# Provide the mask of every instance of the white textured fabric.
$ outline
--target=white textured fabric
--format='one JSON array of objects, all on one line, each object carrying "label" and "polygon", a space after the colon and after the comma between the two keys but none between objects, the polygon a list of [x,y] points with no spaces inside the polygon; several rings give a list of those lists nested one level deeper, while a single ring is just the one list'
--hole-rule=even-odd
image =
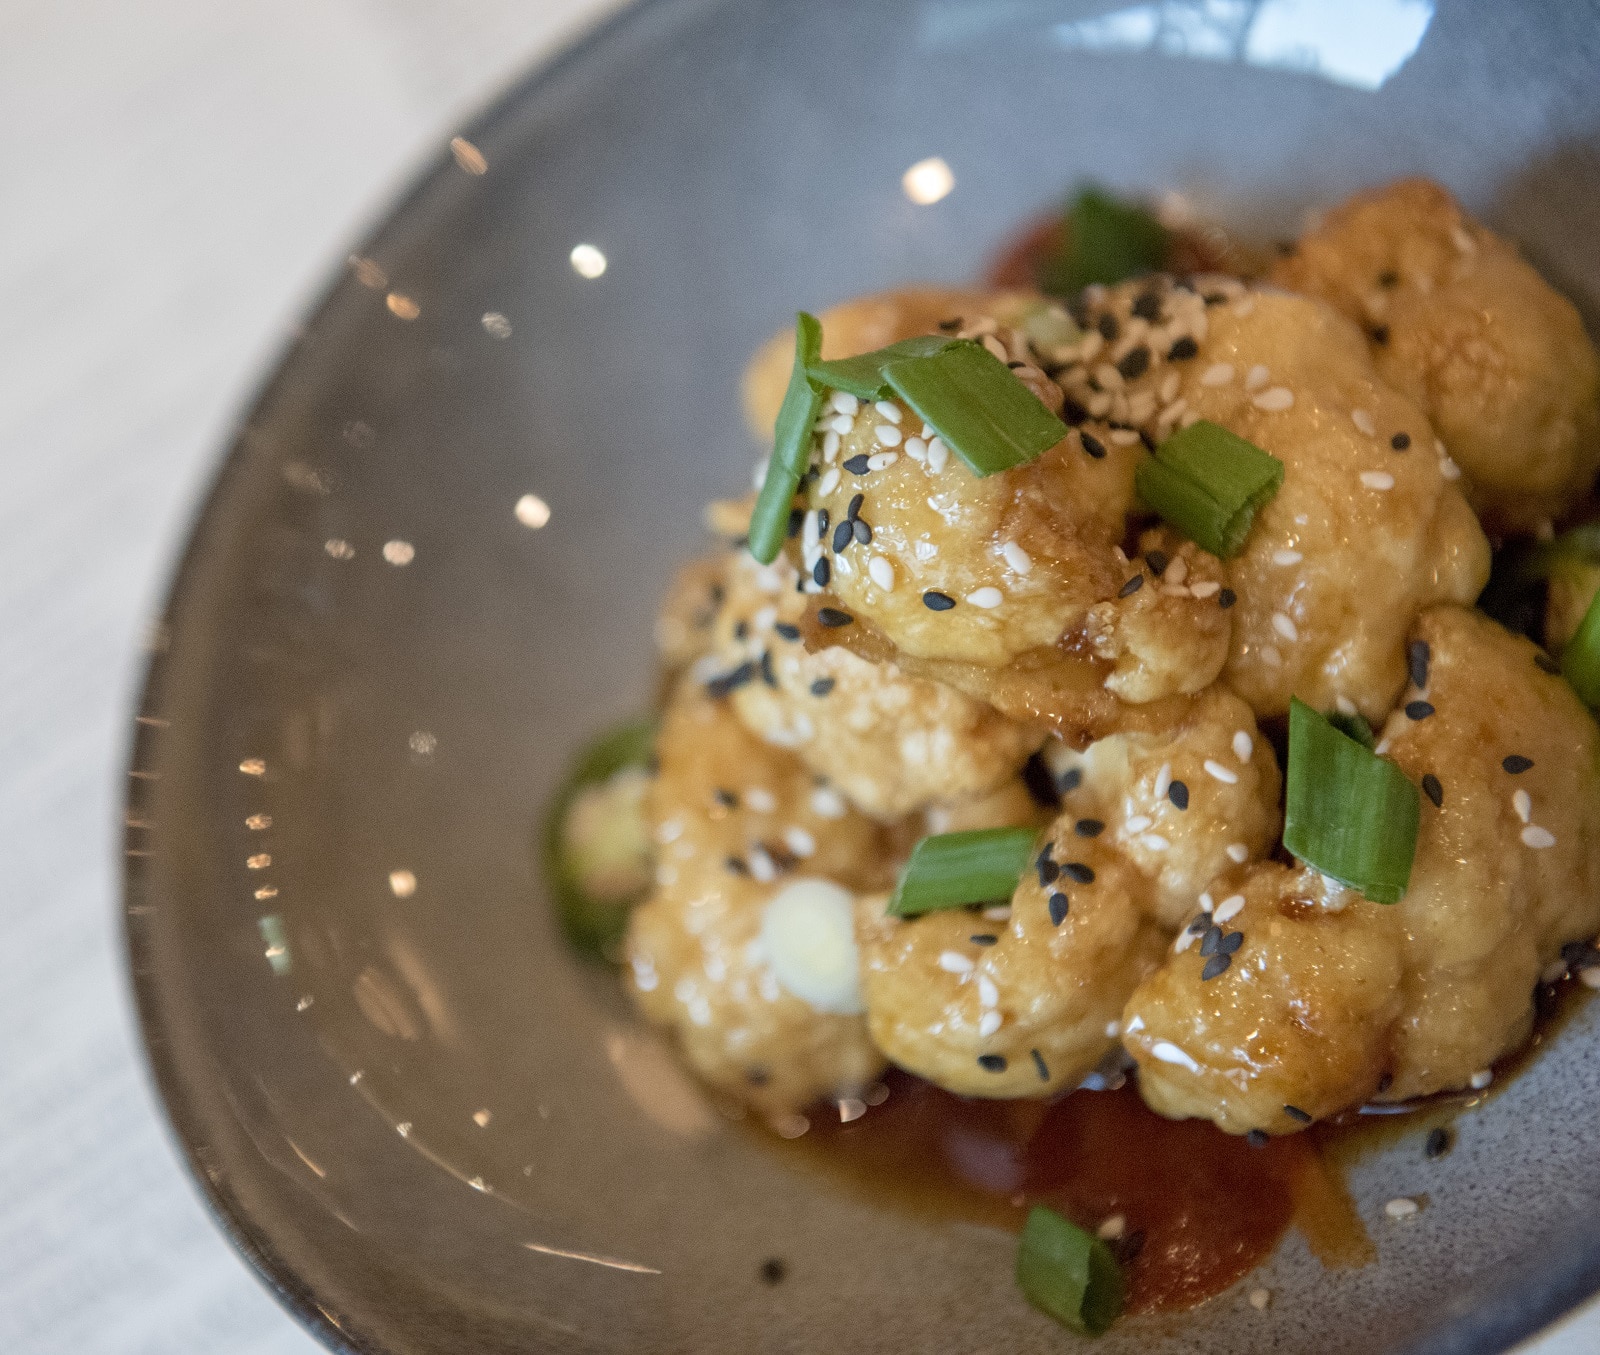
[{"label": "white textured fabric", "polygon": [[[121,971],[116,906],[120,774],[139,669],[138,638],[226,429],[305,302],[420,157],[531,59],[610,5],[602,0],[0,0],[0,613],[0,1218],[0,1350],[9,1355],[309,1355],[316,1348],[257,1285],[207,1219],[166,1140],[139,1065]],[[1589,1311],[1525,1353],[1571,1355],[1600,1349],[1600,1313]]]}]

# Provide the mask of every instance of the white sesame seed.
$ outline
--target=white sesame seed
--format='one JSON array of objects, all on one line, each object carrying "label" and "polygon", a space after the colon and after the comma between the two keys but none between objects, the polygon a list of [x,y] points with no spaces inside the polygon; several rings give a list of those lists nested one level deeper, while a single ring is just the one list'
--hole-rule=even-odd
[{"label": "white sesame seed", "polygon": [[1232,843],[1227,846],[1225,850],[1229,858],[1237,864],[1242,864],[1249,858],[1249,849],[1244,843]]},{"label": "white sesame seed", "polygon": [[1188,563],[1183,557],[1179,556],[1172,559],[1162,577],[1165,582],[1175,585],[1184,583],[1188,575]]},{"label": "white sesame seed", "polygon": [[1125,382],[1117,368],[1106,362],[1097,367],[1094,372],[1094,378],[1103,393],[1115,392],[1124,389]]},{"label": "white sesame seed", "polygon": [[834,390],[830,398],[830,404],[833,410],[841,414],[855,416],[859,410],[860,404],[859,398],[853,394],[842,390]]},{"label": "white sesame seed", "polygon": [[1217,905],[1212,915],[1214,923],[1219,925],[1228,922],[1238,915],[1245,903],[1245,897],[1241,894],[1233,894]]},{"label": "white sesame seed", "polygon": [[1005,904],[985,909],[983,915],[986,920],[994,922],[1004,922],[1009,921],[1011,914],[1011,908],[1009,904]]},{"label": "white sesame seed", "polygon": [[1097,1237],[1103,1240],[1117,1240],[1124,1236],[1126,1228],[1125,1216],[1121,1214],[1115,1214],[1104,1220],[1097,1230]]},{"label": "white sesame seed", "polygon": [[808,553],[820,544],[819,516],[816,510],[808,510],[804,516],[802,526],[802,551]]},{"label": "white sesame seed", "polygon": [[1161,402],[1166,405],[1171,402],[1177,394],[1181,381],[1181,375],[1178,371],[1172,370],[1164,377],[1158,389]]},{"label": "white sesame seed", "polygon": [[1391,746],[1391,741],[1389,737],[1385,736],[1379,740],[1373,750],[1376,755],[1380,757],[1387,755]]},{"label": "white sesame seed", "polygon": [[849,435],[854,429],[854,419],[849,415],[841,414],[836,416],[830,421],[828,426],[834,431],[839,433],[841,437]]},{"label": "white sesame seed", "polygon": [[1153,825],[1153,819],[1148,815],[1136,815],[1127,819],[1123,826],[1126,833],[1130,835],[1137,835]]},{"label": "white sesame seed", "polygon": [[1275,551],[1271,558],[1274,565],[1284,567],[1292,566],[1301,563],[1304,557],[1301,551],[1286,548]]},{"label": "white sesame seed", "polygon": [[1532,849],[1545,849],[1554,846],[1557,839],[1546,829],[1537,825],[1529,825],[1522,830],[1521,837],[1523,844]]},{"label": "white sesame seed", "polygon": [[803,858],[812,856],[816,850],[816,839],[806,830],[796,825],[788,827],[783,834],[784,842],[795,855]]},{"label": "white sesame seed", "polygon": [[1210,913],[1214,911],[1215,904],[1213,899],[1209,892],[1202,892],[1199,896],[1197,902],[1202,912]]},{"label": "white sesame seed", "polygon": [[1190,585],[1189,590],[1194,598],[1205,599],[1220,593],[1221,585],[1218,581],[1201,581]]},{"label": "white sesame seed", "polygon": [[1140,838],[1140,842],[1147,850],[1158,852],[1168,850],[1172,843],[1166,838],[1156,833],[1146,833]]},{"label": "white sesame seed", "polygon": [[1159,1061],[1184,1067],[1190,1072],[1198,1074],[1201,1070],[1200,1066],[1193,1057],[1181,1048],[1168,1041],[1157,1041],[1151,1048],[1151,1055]]},{"label": "white sesame seed", "polygon": [[971,959],[966,956],[954,951],[944,951],[939,955],[937,963],[941,970],[954,974],[962,974],[970,972],[975,968]]},{"label": "white sesame seed", "polygon": [[1204,770],[1215,779],[1226,784],[1236,784],[1239,778],[1235,772],[1212,759],[1206,759],[1203,764]]},{"label": "white sesame seed", "polygon": [[1451,457],[1447,455],[1442,455],[1439,463],[1442,476],[1446,481],[1454,481],[1459,479],[1461,475],[1461,470]]},{"label": "white sesame seed", "polygon": [[1458,224],[1451,227],[1451,238],[1456,247],[1461,253],[1468,254],[1475,252],[1477,247],[1476,243],[1468,232]]},{"label": "white sesame seed", "polygon": [[998,588],[990,587],[982,587],[967,595],[965,600],[970,604],[985,609],[992,609],[997,607],[1004,601],[1004,596]]},{"label": "white sesame seed", "polygon": [[1125,1033],[1132,1034],[1145,1028],[1145,1023],[1141,1015],[1137,1014],[1126,1024]]},{"label": "white sesame seed", "polygon": [[997,1007],[999,1002],[999,996],[997,988],[992,979],[985,975],[979,974],[977,981],[977,986],[981,1005],[987,1008]]},{"label": "white sesame seed", "polygon": [[873,454],[868,458],[867,466],[869,470],[875,471],[885,469],[894,464],[899,458],[899,452],[886,451]]},{"label": "white sesame seed", "polygon": [[1512,795],[1512,804],[1515,812],[1522,823],[1527,824],[1531,821],[1531,798],[1526,790],[1520,788]]},{"label": "white sesame seed", "polygon": [[1172,779],[1172,771],[1170,761],[1162,765],[1158,771],[1153,788],[1153,795],[1155,799],[1160,800],[1166,796],[1170,787]]},{"label": "white sesame seed", "polygon": [[936,474],[941,473],[947,462],[949,455],[949,449],[942,439],[936,436],[928,442],[927,461],[928,470]]},{"label": "white sesame seed", "polygon": [[1416,1215],[1420,1208],[1416,1200],[1408,1197],[1398,1197],[1387,1202],[1384,1207],[1385,1213],[1389,1218],[1397,1220],[1406,1218]]},{"label": "white sesame seed", "polygon": [[1277,386],[1264,391],[1253,398],[1252,403],[1256,408],[1266,412],[1282,412],[1292,408],[1295,398],[1292,391],[1285,387]]},{"label": "white sesame seed", "polygon": [[1272,1295],[1270,1291],[1264,1288],[1256,1288],[1251,1291],[1248,1297],[1248,1301],[1251,1307],[1258,1311],[1264,1311],[1271,1305]]},{"label": "white sesame seed", "polygon": [[920,435],[924,441],[930,441],[937,435],[933,427],[925,422],[921,425]]},{"label": "white sesame seed", "polygon": [[834,467],[824,472],[817,486],[819,495],[825,497],[829,495],[837,488],[841,474],[839,468]]},{"label": "white sesame seed", "polygon": [[1364,409],[1357,408],[1351,411],[1351,420],[1361,433],[1369,437],[1376,436],[1376,425],[1372,415]]},{"label": "white sesame seed", "polygon": [[1232,364],[1221,362],[1209,366],[1202,374],[1199,379],[1201,385],[1208,387],[1215,387],[1227,384],[1232,380],[1235,374],[1235,369]]},{"label": "white sesame seed", "polygon": [[1481,1069],[1474,1072],[1469,1079],[1469,1086],[1474,1090],[1482,1090],[1487,1088],[1493,1080],[1493,1073],[1491,1069]]},{"label": "white sesame seed", "polygon": [[1298,630],[1293,620],[1286,613],[1276,612],[1272,615],[1271,623],[1276,633],[1285,640],[1292,643],[1298,641]]},{"label": "white sesame seed", "polygon": [[1253,754],[1253,739],[1247,731],[1240,730],[1235,732],[1232,738],[1232,748],[1235,756],[1242,762],[1248,762]]},{"label": "white sesame seed", "polygon": [[1002,549],[1002,554],[1013,571],[1020,575],[1027,575],[1031,572],[1033,565],[1031,558],[1023,548],[1015,542],[1007,542]]},{"label": "white sesame seed", "polygon": [[917,436],[912,436],[907,438],[904,444],[904,450],[912,459],[922,462],[926,460],[928,447],[925,440]]},{"label": "white sesame seed", "polygon": [[1198,938],[1196,933],[1184,928],[1178,935],[1174,942],[1174,953],[1181,954],[1193,945]]},{"label": "white sesame seed", "polygon": [[874,406],[878,414],[890,423],[897,425],[903,421],[903,412],[896,403],[889,401],[877,401]]},{"label": "white sesame seed", "polygon": [[997,1032],[1003,1024],[1003,1018],[1000,1012],[991,1009],[984,1012],[980,1018],[978,1025],[978,1033],[980,1037],[986,1038]]},{"label": "white sesame seed", "polygon": [[777,876],[776,866],[768,852],[760,846],[751,848],[747,855],[747,860],[751,875],[757,881],[763,883],[773,882]]},{"label": "white sesame seed", "polygon": [[868,573],[872,581],[885,592],[892,592],[895,585],[895,572],[891,563],[882,556],[872,556],[868,566]]},{"label": "white sesame seed", "polygon": [[1114,1039],[1119,1037],[1121,1033],[1121,1023],[1117,1020],[1112,1020],[1106,1024],[1105,1033],[1106,1037]]},{"label": "white sesame seed", "polygon": [[813,791],[810,801],[811,810],[820,817],[828,819],[838,819],[846,814],[846,805],[837,792],[828,787],[820,787]]},{"label": "white sesame seed", "polygon": [[1378,491],[1386,491],[1392,489],[1395,483],[1393,475],[1386,472],[1376,471],[1363,471],[1359,477],[1361,485],[1368,489]]},{"label": "white sesame seed", "polygon": [[899,428],[892,424],[885,423],[874,426],[874,434],[878,441],[885,446],[890,447],[898,446],[902,441],[903,436]]},{"label": "white sesame seed", "polygon": [[752,809],[760,813],[771,813],[776,807],[776,801],[771,792],[764,788],[759,786],[750,788],[744,792],[745,803]]},{"label": "white sesame seed", "polygon": [[1141,441],[1138,432],[1130,429],[1112,429],[1106,435],[1106,440],[1117,446],[1131,446]]},{"label": "white sesame seed", "polygon": [[1335,707],[1338,712],[1346,716],[1354,716],[1358,714],[1358,709],[1353,701],[1342,694],[1337,694],[1335,698]]},{"label": "white sesame seed", "polygon": [[1231,308],[1234,314],[1242,318],[1251,315],[1255,307],[1255,301],[1253,297],[1247,296],[1233,304]]},{"label": "white sesame seed", "polygon": [[836,458],[841,446],[841,439],[838,433],[830,429],[825,433],[822,450],[825,463],[831,464]]},{"label": "white sesame seed", "polygon": [[1255,364],[1248,369],[1244,383],[1246,390],[1252,392],[1257,391],[1267,386],[1270,381],[1270,371],[1268,367],[1262,364]]},{"label": "white sesame seed", "polygon": [[1269,644],[1260,647],[1259,654],[1260,661],[1270,667],[1280,667],[1283,661],[1281,653],[1275,645]]},{"label": "white sesame seed", "polygon": [[1578,970],[1578,976],[1583,983],[1592,989],[1600,988],[1600,966],[1592,966]]}]

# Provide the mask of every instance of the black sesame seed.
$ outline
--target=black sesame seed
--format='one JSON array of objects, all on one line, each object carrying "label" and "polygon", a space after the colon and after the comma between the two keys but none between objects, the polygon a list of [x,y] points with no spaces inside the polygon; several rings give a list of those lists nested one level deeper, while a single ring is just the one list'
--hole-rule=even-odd
[{"label": "black sesame seed", "polygon": [[1055,862],[1041,855],[1036,864],[1037,872],[1041,888],[1047,887],[1058,879],[1061,873],[1061,867]]},{"label": "black sesame seed", "polygon": [[1386,1072],[1380,1079],[1377,1088],[1377,1093],[1380,1094],[1387,1092],[1392,1085],[1393,1081],[1392,1074]]},{"label": "black sesame seed", "polygon": [[1243,933],[1236,931],[1223,936],[1218,945],[1218,953],[1231,955],[1237,952],[1242,946],[1244,939]]},{"label": "black sesame seed", "polygon": [[853,539],[853,523],[847,519],[837,524],[832,537],[832,549],[836,554],[844,551],[851,543]]},{"label": "black sesame seed", "polygon": [[1186,929],[1187,933],[1191,935],[1198,935],[1203,933],[1213,926],[1211,913],[1202,911],[1193,918]]},{"label": "black sesame seed", "polygon": [[853,495],[847,507],[846,519],[853,521],[859,514],[864,503],[864,494],[858,493]]},{"label": "black sesame seed", "polygon": [[1231,955],[1220,953],[1211,956],[1206,962],[1201,972],[1201,978],[1202,982],[1210,980],[1223,974],[1230,967],[1232,960]]},{"label": "black sesame seed", "polygon": [[787,532],[787,537],[792,538],[798,535],[801,529],[804,515],[803,510],[792,507],[789,518]]},{"label": "black sesame seed", "polygon": [[1071,878],[1079,884],[1092,884],[1096,878],[1093,869],[1085,863],[1077,862],[1067,862],[1060,868]]},{"label": "black sesame seed", "polygon": [[1301,1124],[1310,1124],[1313,1117],[1303,1110],[1293,1105],[1285,1104],[1283,1108],[1285,1114],[1290,1118]]},{"label": "black sesame seed", "polygon": [[1167,355],[1168,361],[1182,361],[1192,359],[1198,355],[1198,346],[1196,340],[1189,336],[1182,336],[1172,344]]},{"label": "black sesame seed", "polygon": [[998,936],[994,934],[984,933],[970,935],[969,940],[972,944],[985,947],[991,946],[996,944],[998,940]]},{"label": "black sesame seed", "polygon": [[1127,598],[1137,591],[1142,587],[1144,580],[1142,573],[1127,580],[1118,593],[1118,598]]},{"label": "black sesame seed", "polygon": [[763,650],[760,661],[760,671],[763,681],[771,688],[777,688],[778,684],[772,665],[771,650]]},{"label": "black sesame seed", "polygon": [[747,638],[749,630],[747,620],[741,619],[735,623],[733,630],[733,635],[736,640],[742,641]]},{"label": "black sesame seed", "polygon": [[825,536],[830,523],[830,516],[829,512],[825,507],[818,511],[818,532],[819,538]]},{"label": "black sesame seed", "polygon": [[816,616],[821,625],[830,628],[837,628],[850,625],[854,619],[852,615],[842,610],[830,607],[820,607]]},{"label": "black sesame seed", "polygon": [[1429,800],[1438,808],[1442,808],[1443,788],[1437,776],[1432,773],[1425,773],[1421,779],[1421,788]]},{"label": "black sesame seed", "polygon": [[1380,288],[1391,289],[1399,284],[1399,274],[1393,270],[1385,270],[1379,274],[1377,281]]},{"label": "black sesame seed", "polygon": [[1186,810],[1189,805],[1189,790],[1186,784],[1179,780],[1173,780],[1168,787],[1168,799],[1178,810]]},{"label": "black sesame seed", "polygon": [[1208,306],[1217,305],[1225,303],[1228,299],[1225,294],[1218,292],[1204,294],[1203,299],[1204,303]]},{"label": "black sesame seed", "polygon": [[1077,821],[1074,826],[1074,830],[1079,836],[1092,838],[1098,836],[1105,828],[1104,822],[1097,819],[1084,818]]},{"label": "black sesame seed", "polygon": [[714,797],[718,803],[727,808],[736,808],[739,800],[736,794],[724,788],[717,788],[714,792]]},{"label": "black sesame seed", "polygon": [[1427,642],[1418,640],[1410,643],[1407,650],[1408,674],[1413,685],[1420,689],[1424,689],[1428,686],[1431,652]]},{"label": "black sesame seed", "polygon": [[938,328],[942,331],[948,333],[953,333],[957,331],[962,327],[963,321],[962,317],[958,316],[938,322]]},{"label": "black sesame seed", "polygon": [[779,622],[774,625],[774,630],[777,635],[790,642],[799,641],[801,634],[799,628],[789,623]]},{"label": "black sesame seed", "polygon": [[1435,1160],[1447,1154],[1452,1146],[1452,1136],[1449,1130],[1443,1127],[1436,1127],[1428,1134],[1424,1147],[1425,1157],[1429,1160]]},{"label": "black sesame seed", "polygon": [[810,688],[811,694],[816,697],[823,697],[831,693],[836,684],[836,679],[829,677],[823,677],[813,681]]},{"label": "black sesame seed", "polygon": [[714,699],[725,697],[738,688],[752,681],[757,671],[755,663],[747,661],[730,672],[711,679],[705,685],[706,693]]},{"label": "black sesame seed", "polygon": [[954,599],[948,595],[938,591],[931,590],[926,592],[921,596],[925,606],[930,610],[937,612],[947,611],[953,608],[956,604]]},{"label": "black sesame seed", "polygon": [[1420,721],[1427,718],[1435,713],[1435,707],[1427,701],[1417,700],[1405,704],[1404,711],[1407,717],[1414,721]]},{"label": "black sesame seed", "polygon": [[1103,459],[1106,455],[1106,449],[1103,443],[1093,435],[1080,431],[1080,439],[1084,450],[1092,459]]},{"label": "black sesame seed", "polygon": [[1081,768],[1074,767],[1063,773],[1059,780],[1059,784],[1063,794],[1076,790],[1082,784],[1082,772]]},{"label": "black sesame seed", "polygon": [[1064,401],[1064,405],[1061,417],[1066,424],[1072,427],[1078,427],[1089,418],[1088,409],[1068,395]]},{"label": "black sesame seed", "polygon": [[763,1067],[754,1067],[747,1070],[745,1076],[747,1082],[751,1085],[759,1087],[766,1085],[770,1080],[770,1073]]},{"label": "black sesame seed", "polygon": [[863,519],[856,517],[852,523],[855,542],[864,545],[870,544],[873,538],[872,527]]},{"label": "black sesame seed", "polygon": [[1118,370],[1125,380],[1134,380],[1140,377],[1150,368],[1150,351],[1147,345],[1140,344],[1128,352],[1116,365]]},{"label": "black sesame seed", "polygon": [[1120,1240],[1110,1244],[1114,1257],[1121,1266],[1127,1267],[1139,1256],[1145,1246],[1146,1236],[1145,1230],[1135,1230]]},{"label": "black sesame seed", "polygon": [[1534,764],[1532,760],[1522,755],[1513,754],[1503,758],[1502,767],[1508,774],[1519,775],[1532,768]]},{"label": "black sesame seed", "polygon": [[844,469],[858,476],[863,476],[868,473],[868,454],[860,453],[842,462]]},{"label": "black sesame seed", "polygon": [[1163,575],[1170,561],[1169,557],[1165,552],[1158,550],[1152,550],[1146,554],[1146,560],[1153,575],[1157,577]]},{"label": "black sesame seed", "polygon": [[1409,434],[1402,431],[1395,434],[1391,439],[1391,447],[1397,451],[1405,451],[1411,446],[1411,440]]},{"label": "black sesame seed", "polygon": [[1113,314],[1105,313],[1097,317],[1096,326],[1103,339],[1109,343],[1114,343],[1119,336],[1120,332],[1119,322]]},{"label": "black sesame seed", "polygon": [[1390,337],[1390,329],[1386,324],[1373,327],[1368,333],[1372,342],[1379,346],[1386,346]]},{"label": "black sesame seed", "polygon": [[1035,803],[1042,808],[1054,810],[1059,808],[1061,797],[1053,776],[1041,752],[1036,751],[1023,766],[1022,777],[1026,789]]},{"label": "black sesame seed", "polygon": [[1552,675],[1559,675],[1561,671],[1558,663],[1546,653],[1540,652],[1535,655],[1534,663],[1543,671]]},{"label": "black sesame seed", "polygon": [[1005,1071],[1008,1065],[1006,1057],[996,1054],[984,1054],[978,1056],[977,1061],[980,1067],[991,1073],[1000,1073]]},{"label": "black sesame seed", "polygon": [[827,587],[831,577],[831,566],[827,558],[818,558],[812,572],[814,582],[820,587]]},{"label": "black sesame seed", "polygon": [[1024,361],[1007,361],[1007,367],[1014,371],[1027,365]]},{"label": "black sesame seed", "polygon": [[1219,606],[1224,609],[1228,609],[1235,605],[1237,598],[1236,592],[1229,588],[1224,588],[1219,591],[1218,598]]},{"label": "black sesame seed", "polygon": [[1050,918],[1053,925],[1060,926],[1068,914],[1069,908],[1069,898],[1065,893],[1057,891],[1050,895],[1048,901],[1048,909]]},{"label": "black sesame seed", "polygon": [[1258,1148],[1265,1147],[1269,1140],[1268,1134],[1259,1128],[1255,1128],[1248,1131],[1245,1137],[1247,1142],[1251,1147]]},{"label": "black sesame seed", "polygon": [[742,858],[735,856],[730,856],[725,859],[725,867],[731,872],[738,875],[749,875],[749,869],[746,863]]},{"label": "black sesame seed", "polygon": [[769,1285],[777,1285],[783,1281],[787,1273],[787,1267],[784,1261],[778,1258],[770,1258],[762,1263],[760,1274],[763,1281]]},{"label": "black sesame seed", "polygon": [[1220,926],[1213,924],[1208,926],[1201,939],[1199,952],[1202,957],[1211,957],[1218,953],[1224,934]]},{"label": "black sesame seed", "polygon": [[1030,1054],[1039,1077],[1042,1082],[1048,1082],[1050,1078],[1049,1070],[1043,1057],[1037,1048],[1030,1049]]},{"label": "black sesame seed", "polygon": [[1152,323],[1158,322],[1160,313],[1161,298],[1159,293],[1153,290],[1147,290],[1139,295],[1131,305],[1131,314]]}]

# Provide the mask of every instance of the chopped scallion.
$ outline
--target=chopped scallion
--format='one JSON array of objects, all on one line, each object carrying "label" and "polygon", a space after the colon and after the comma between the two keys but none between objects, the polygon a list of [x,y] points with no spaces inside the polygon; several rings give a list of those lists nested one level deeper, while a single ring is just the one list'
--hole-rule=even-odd
[{"label": "chopped scallion", "polygon": [[1572,639],[1563,650],[1560,659],[1562,673],[1584,703],[1593,708],[1600,708],[1600,593],[1591,601]]},{"label": "chopped scallion", "polygon": [[1291,699],[1284,844],[1290,852],[1328,876],[1359,891],[1374,902],[1392,904],[1402,899],[1409,882],[1415,851],[1420,813],[1419,791],[1395,764],[1376,755],[1297,699]]},{"label": "chopped scallion", "polygon": [[1159,269],[1167,256],[1168,233],[1151,214],[1138,206],[1121,202],[1090,186],[1080,191],[1067,213],[1064,250],[1044,265],[1040,283],[1046,291],[1069,295],[1092,283],[1111,284]]},{"label": "chopped scallion", "polygon": [[892,393],[884,375],[884,368],[894,362],[909,358],[930,356],[958,342],[946,335],[912,337],[869,353],[837,360],[812,362],[807,372],[816,385],[845,391],[864,400],[876,400],[886,398]]},{"label": "chopped scallion", "polygon": [[822,407],[822,389],[808,377],[808,368],[819,360],[822,334],[820,322],[813,316],[802,311],[797,315],[795,359],[786,393],[776,422],[773,453],[750,520],[749,552],[764,565],[773,562],[786,540],[792,501],[808,465],[813,427]]},{"label": "chopped scallion", "polygon": [[1065,438],[1069,429],[997,358],[981,345],[961,340],[928,355],[903,359],[884,366],[884,376],[891,387],[980,478],[1028,463]]},{"label": "chopped scallion", "polygon": [[1231,558],[1241,550],[1257,512],[1276,495],[1285,474],[1283,462],[1211,421],[1201,420],[1167,438],[1136,470],[1136,487],[1141,498],[1175,528],[1218,558]]},{"label": "chopped scallion", "polygon": [[1371,749],[1375,747],[1376,739],[1370,723],[1358,712],[1347,715],[1341,712],[1335,711],[1327,715],[1328,722],[1339,732],[1361,744],[1364,748]]},{"label": "chopped scallion", "polygon": [[902,872],[888,908],[889,915],[907,917],[933,911],[1010,898],[1031,860],[1036,833],[1030,828],[994,828],[930,836],[918,842]]},{"label": "chopped scallion", "polygon": [[1119,1265],[1106,1244],[1047,1207],[1035,1206],[1029,1213],[1017,1252],[1016,1281],[1031,1304],[1074,1330],[1094,1337],[1106,1331],[1123,1311],[1124,1281]]}]

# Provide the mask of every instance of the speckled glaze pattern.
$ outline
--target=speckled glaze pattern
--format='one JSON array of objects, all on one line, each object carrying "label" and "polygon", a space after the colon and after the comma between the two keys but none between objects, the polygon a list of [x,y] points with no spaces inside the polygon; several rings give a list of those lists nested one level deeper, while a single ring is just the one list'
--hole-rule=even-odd
[{"label": "speckled glaze pattern", "polygon": [[[291,1309],[334,1349],[412,1355],[611,1351],[795,1355],[803,1351],[1046,1352],[1075,1343],[1014,1293],[1008,1235],[910,1220],[796,1173],[711,1107],[632,1017],[612,979],[565,953],[541,896],[530,851],[539,808],[580,740],[649,698],[652,612],[669,566],[697,546],[701,503],[746,481],[754,450],[739,427],[735,386],[744,357],[793,311],[906,280],[969,278],[1016,227],[1084,176],[1126,189],[1180,188],[1224,214],[1289,232],[1305,207],[1400,173],[1430,172],[1520,243],[1594,320],[1600,280],[1600,13],[1594,5],[1442,0],[1416,53],[1375,93],[1287,69],[1066,43],[1063,29],[1108,7],[1043,0],[645,0],[517,89],[463,135],[482,155],[447,150],[332,286],[241,427],[182,562],[157,638],[131,761],[126,907],[130,965],[152,1063],[179,1137],[222,1225]],[[1600,1285],[1600,1197],[1590,1128],[1600,1099],[1591,1007],[1513,1084],[1461,1119],[1455,1151],[1426,1164],[1419,1132],[1357,1165],[1349,1178],[1382,1260],[1363,1270],[1325,1273],[1293,1235],[1262,1273],[1190,1315],[1126,1321],[1098,1351],[1454,1355],[1502,1350]],[[956,189],[932,207],[906,201],[901,172],[935,154],[953,168]],[[605,273],[585,279],[568,259],[580,242],[605,254]],[[1385,1200],[1422,1194],[1428,1206],[1403,1224],[1384,1219]],[[528,526],[514,508],[529,493],[549,504],[548,524]],[[782,1284],[762,1282],[767,1257],[787,1262]],[[1170,19],[1200,5],[1144,5]]]}]

